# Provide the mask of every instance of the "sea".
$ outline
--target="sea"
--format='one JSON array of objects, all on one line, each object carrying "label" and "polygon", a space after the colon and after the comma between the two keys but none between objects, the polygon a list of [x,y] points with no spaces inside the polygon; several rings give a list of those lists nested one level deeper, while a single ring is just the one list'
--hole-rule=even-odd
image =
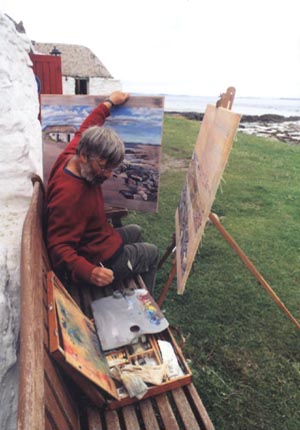
[{"label": "sea", "polygon": [[[300,117],[300,98],[281,98],[247,97],[235,97],[232,109],[235,112],[244,115],[258,115],[273,114],[288,117],[293,116]],[[219,97],[207,96],[171,95],[165,93],[165,111],[169,112],[173,111],[178,112],[191,112],[204,113],[206,108],[207,104],[213,104],[215,105]]]}]

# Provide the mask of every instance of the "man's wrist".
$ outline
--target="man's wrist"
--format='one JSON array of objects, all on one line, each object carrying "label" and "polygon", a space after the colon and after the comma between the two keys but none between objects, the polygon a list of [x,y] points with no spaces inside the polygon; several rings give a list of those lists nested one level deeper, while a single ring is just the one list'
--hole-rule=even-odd
[{"label": "man's wrist", "polygon": [[115,103],[109,98],[108,98],[104,100],[104,103],[110,103],[111,107],[114,107],[115,105]]}]

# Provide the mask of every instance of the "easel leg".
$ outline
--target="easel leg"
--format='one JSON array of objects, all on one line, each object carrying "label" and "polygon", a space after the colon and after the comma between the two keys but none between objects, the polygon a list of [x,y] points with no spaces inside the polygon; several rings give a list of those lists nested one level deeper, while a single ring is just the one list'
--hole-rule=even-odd
[{"label": "easel leg", "polygon": [[176,274],[177,270],[176,261],[174,261],[172,267],[172,268],[167,281],[157,302],[157,303],[160,308],[165,298],[169,288]]},{"label": "easel leg", "polygon": [[176,244],[176,235],[174,232],[171,243],[167,248],[164,254],[160,260],[158,266],[158,270],[162,267],[164,263],[171,254],[173,251]]},{"label": "easel leg", "polygon": [[297,328],[300,329],[300,324],[293,316],[276,294],[267,282],[263,277],[258,271],[246,255],[238,245],[221,224],[216,214],[210,213],[209,218],[211,221],[217,228],[222,235],[227,241],[230,245],[235,251],[244,263],[248,269],[255,277],[262,286],[281,310],[286,314]]}]

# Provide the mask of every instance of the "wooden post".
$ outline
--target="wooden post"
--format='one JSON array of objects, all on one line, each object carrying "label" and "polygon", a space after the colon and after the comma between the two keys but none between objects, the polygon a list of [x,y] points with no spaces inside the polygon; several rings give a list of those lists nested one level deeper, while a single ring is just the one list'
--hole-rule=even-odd
[{"label": "wooden post", "polygon": [[165,298],[171,284],[175,276],[177,271],[176,260],[174,259],[172,268],[167,281],[157,302],[157,303],[160,308]]},{"label": "wooden post", "polygon": [[175,248],[176,244],[176,235],[174,232],[171,243],[170,244],[167,248],[164,254],[160,260],[158,266],[157,270],[159,270],[163,265],[167,259],[173,252]]},{"label": "wooden post", "polygon": [[235,251],[244,263],[248,269],[255,277],[276,304],[290,319],[299,331],[300,327],[300,324],[293,316],[276,294],[267,282],[263,277],[258,271],[253,264],[242,250],[221,224],[217,215],[210,212],[209,218],[211,221],[217,228],[222,235],[227,241],[230,245]]}]

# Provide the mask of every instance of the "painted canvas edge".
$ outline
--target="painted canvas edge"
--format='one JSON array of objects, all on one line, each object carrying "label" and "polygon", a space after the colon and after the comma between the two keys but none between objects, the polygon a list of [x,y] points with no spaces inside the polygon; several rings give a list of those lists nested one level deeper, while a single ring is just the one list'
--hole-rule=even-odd
[{"label": "painted canvas edge", "polygon": [[[209,204],[204,208],[202,216],[203,220],[200,228],[190,242],[188,251],[189,256],[186,268],[183,273],[181,265],[182,261],[181,255],[182,251],[181,247],[178,209],[176,209],[175,217],[176,239],[176,251],[177,273],[177,290],[178,294],[183,294],[189,274],[202,238],[212,205],[228,160],[229,156],[238,127],[240,121],[241,115],[224,108],[218,108],[212,105],[208,105],[206,109],[202,124],[197,138],[194,152],[200,159],[205,153],[205,146],[211,143],[211,138],[216,138],[213,133],[216,126],[218,133],[225,131],[224,121],[229,119],[231,123],[225,137],[225,142],[223,154],[223,162],[219,167],[219,177],[215,178],[211,186],[211,198]],[[185,182],[183,189],[187,187],[187,176]],[[206,127],[202,127],[205,123]],[[189,170],[191,165],[190,162]]]}]

